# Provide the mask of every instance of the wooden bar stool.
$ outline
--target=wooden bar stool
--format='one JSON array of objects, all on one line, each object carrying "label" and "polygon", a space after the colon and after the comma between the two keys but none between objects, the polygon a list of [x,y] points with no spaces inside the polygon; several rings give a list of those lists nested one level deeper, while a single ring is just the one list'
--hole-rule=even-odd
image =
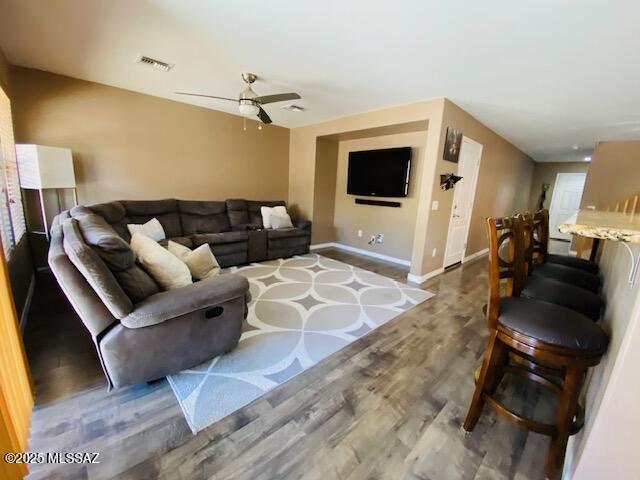
[{"label": "wooden bar stool", "polygon": [[549,213],[547,209],[536,211],[533,218],[536,225],[537,235],[535,250],[542,256],[541,261],[544,263],[557,264],[581,270],[591,274],[597,275],[599,272],[599,268],[598,264],[592,261],[572,256],[567,255],[549,254],[548,247],[550,233],[549,228]]},{"label": "wooden bar stool", "polygon": [[590,273],[582,269],[566,265],[555,263],[545,262],[544,258],[550,258],[548,251],[548,213],[547,215],[546,226],[542,213],[536,220],[534,215],[533,234],[533,258],[529,275],[553,279],[577,287],[588,290],[594,293],[599,293],[602,283],[600,277],[596,274]]},{"label": "wooden bar stool", "polygon": [[600,318],[604,305],[602,298],[597,294],[585,289],[551,278],[538,275],[530,275],[534,267],[534,252],[536,240],[534,233],[536,228],[532,214],[527,212],[518,215],[523,224],[524,237],[525,277],[522,287],[521,296],[551,303],[572,309],[596,321]]},{"label": "wooden bar stool", "polygon": [[[578,400],[587,368],[598,364],[608,345],[607,335],[599,326],[583,315],[567,308],[545,302],[519,297],[524,277],[523,225],[521,219],[513,217],[502,219],[487,218],[487,226],[489,237],[489,300],[486,313],[489,332],[489,339],[471,403],[463,428],[469,432],[475,427],[485,404],[509,420],[528,429],[551,437],[546,463],[546,476],[551,479],[555,478],[563,461],[568,437],[579,430],[582,424]],[[522,416],[510,410],[493,396],[506,371],[535,382],[555,393],[558,398],[554,424],[545,424]],[[549,370],[559,372],[562,381],[558,383],[542,373],[537,363],[553,366]],[[510,285],[510,295],[500,298],[500,280],[507,280]],[[514,364],[509,363],[509,357],[523,360]],[[511,258],[504,258],[505,251],[512,253]],[[514,247],[503,248],[508,240]]]}]

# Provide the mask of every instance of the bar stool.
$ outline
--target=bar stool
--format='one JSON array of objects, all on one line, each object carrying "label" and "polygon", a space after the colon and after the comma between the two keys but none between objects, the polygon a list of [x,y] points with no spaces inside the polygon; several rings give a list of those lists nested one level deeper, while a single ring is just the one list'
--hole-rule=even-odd
[{"label": "bar stool", "polygon": [[[523,225],[521,219],[512,217],[501,219],[487,218],[489,241],[489,302],[487,306],[487,320],[489,331],[489,339],[471,403],[462,428],[470,432],[475,427],[485,404],[507,419],[532,431],[551,436],[546,463],[546,476],[551,479],[555,478],[563,460],[569,436],[577,432],[582,426],[582,415],[578,400],[587,368],[599,363],[608,345],[607,335],[599,326],[583,315],[567,308],[545,302],[519,297],[524,277]],[[546,424],[524,417],[510,410],[493,396],[505,372],[515,373],[537,383],[555,393],[558,398],[554,424]],[[550,365],[562,376],[560,384],[550,379],[535,366],[539,363]],[[510,295],[500,298],[500,282],[504,278],[510,283]],[[512,258],[504,258],[502,246],[507,240],[514,244]],[[522,357],[522,362],[509,365],[509,357]]]},{"label": "bar stool", "polygon": [[591,274],[597,275],[599,272],[599,268],[598,264],[589,260],[567,255],[548,254],[549,230],[549,213],[547,209],[536,211],[533,218],[538,231],[535,249],[542,257],[542,262],[546,263],[562,265],[581,270]]},{"label": "bar stool", "polygon": [[597,294],[590,291],[552,278],[539,275],[530,275],[534,267],[534,248],[536,240],[534,233],[536,228],[533,216],[527,212],[517,215],[523,225],[523,238],[526,275],[522,287],[521,296],[551,303],[572,309],[596,321],[600,318],[604,305],[602,298]]},{"label": "bar stool", "polygon": [[537,261],[533,261],[530,269],[529,274],[538,277],[549,278],[587,290],[597,294],[601,288],[601,280],[599,276],[578,268],[574,268],[566,265],[556,264],[543,261],[547,252],[548,244],[548,230],[545,226],[543,217],[539,216],[537,222],[534,216],[534,225],[533,254],[537,256]]}]

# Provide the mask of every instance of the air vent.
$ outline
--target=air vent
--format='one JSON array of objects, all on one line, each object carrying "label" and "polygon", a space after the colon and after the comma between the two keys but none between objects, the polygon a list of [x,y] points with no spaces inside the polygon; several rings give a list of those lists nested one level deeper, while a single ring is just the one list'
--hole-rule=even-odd
[{"label": "air vent", "polygon": [[302,107],[294,104],[290,104],[282,107],[280,108],[290,111],[297,112],[301,112],[305,111],[305,108]]},{"label": "air vent", "polygon": [[141,55],[137,58],[137,62],[157,69],[163,71],[167,72],[173,68],[174,64],[170,64],[153,58]]}]

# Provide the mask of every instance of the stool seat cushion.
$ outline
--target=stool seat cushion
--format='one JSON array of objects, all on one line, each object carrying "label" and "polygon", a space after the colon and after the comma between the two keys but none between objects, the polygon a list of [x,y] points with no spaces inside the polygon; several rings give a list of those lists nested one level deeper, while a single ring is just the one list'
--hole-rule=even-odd
[{"label": "stool seat cushion", "polygon": [[596,275],[591,274],[584,271],[557,264],[544,263],[533,267],[532,275],[550,278],[596,293],[600,290],[601,284],[600,278]]},{"label": "stool seat cushion", "polygon": [[600,318],[601,312],[604,306],[604,302],[599,295],[590,291],[550,278],[539,276],[530,276],[525,281],[521,296],[562,306],[583,314],[595,322]]},{"label": "stool seat cushion", "polygon": [[517,297],[500,298],[500,308],[498,320],[498,329],[502,326],[536,340],[567,349],[602,352],[606,349],[608,342],[608,337],[601,327],[583,315],[568,308],[541,301]]},{"label": "stool seat cushion", "polygon": [[574,268],[585,271],[592,274],[597,274],[599,271],[599,266],[594,262],[584,259],[572,256],[566,255],[549,254],[546,261],[548,263],[564,265],[569,267]]}]

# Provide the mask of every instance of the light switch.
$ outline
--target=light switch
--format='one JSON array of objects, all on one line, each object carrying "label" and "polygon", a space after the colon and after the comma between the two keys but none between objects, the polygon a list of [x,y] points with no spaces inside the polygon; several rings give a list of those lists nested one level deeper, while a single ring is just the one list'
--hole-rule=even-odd
[{"label": "light switch", "polygon": [[433,201],[432,202],[432,210],[438,210],[439,205],[439,201],[435,200]]}]

